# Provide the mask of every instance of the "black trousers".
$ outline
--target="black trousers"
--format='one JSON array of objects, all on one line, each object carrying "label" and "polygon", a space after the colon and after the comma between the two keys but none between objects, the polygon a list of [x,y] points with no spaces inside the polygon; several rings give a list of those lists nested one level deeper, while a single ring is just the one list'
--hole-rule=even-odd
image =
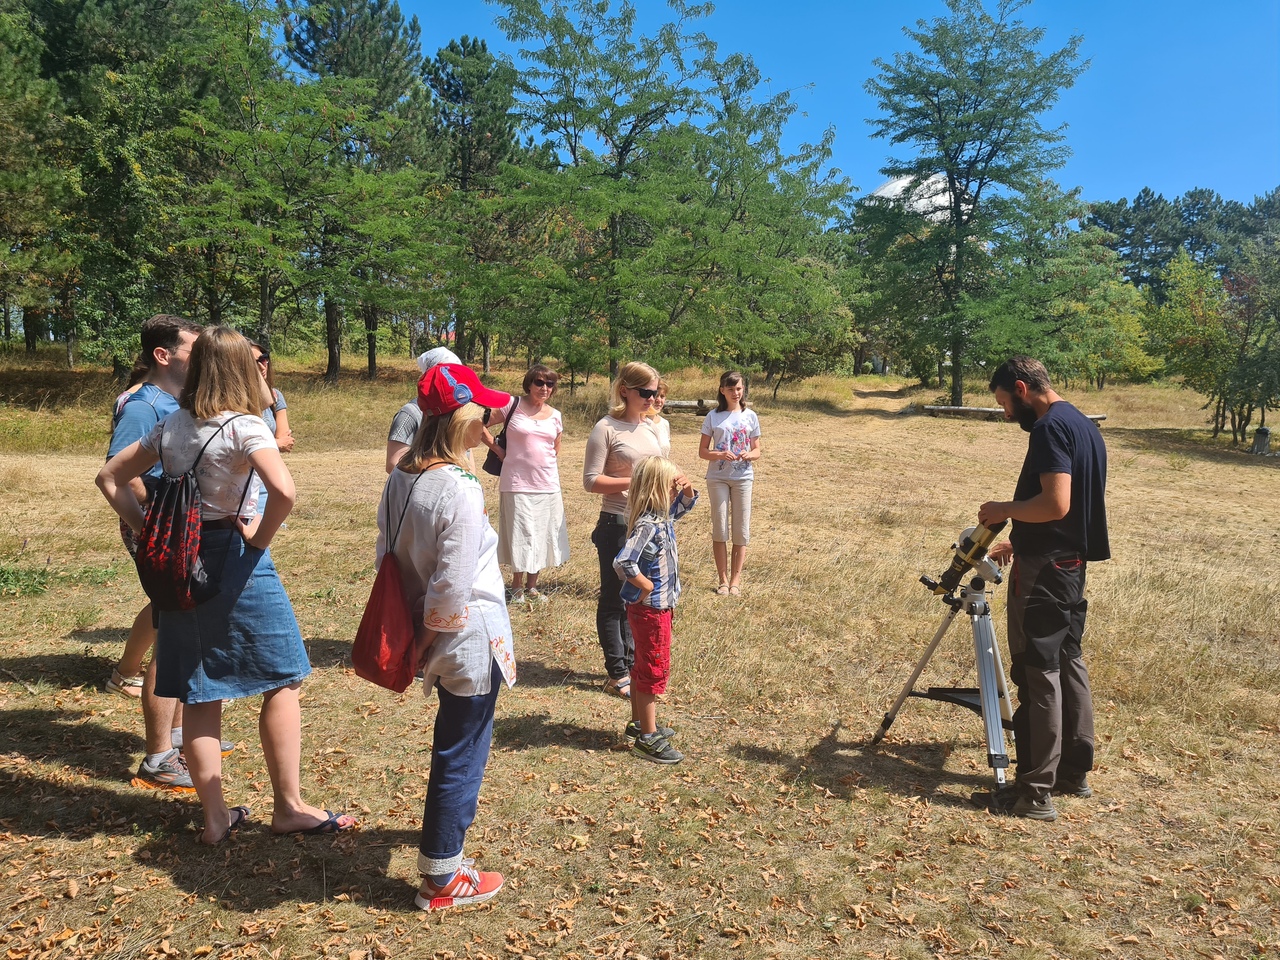
[{"label": "black trousers", "polygon": [[634,660],[634,642],[620,594],[622,583],[613,567],[613,562],[626,540],[625,518],[618,515],[602,512],[591,536],[598,553],[601,587],[597,606],[596,619],[599,642],[604,655],[605,666],[608,676],[613,679],[629,676]]}]

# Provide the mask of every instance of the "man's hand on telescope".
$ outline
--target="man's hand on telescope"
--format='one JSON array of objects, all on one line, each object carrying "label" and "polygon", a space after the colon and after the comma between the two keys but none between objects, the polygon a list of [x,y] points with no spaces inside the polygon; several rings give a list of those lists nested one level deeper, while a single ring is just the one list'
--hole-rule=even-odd
[{"label": "man's hand on telescope", "polygon": [[1012,544],[1007,540],[999,543],[990,548],[987,555],[998,566],[1002,568],[1009,564],[1013,557],[1013,551]]},{"label": "man's hand on telescope", "polygon": [[1014,505],[1009,502],[989,501],[984,503],[979,507],[978,518],[980,524],[986,527],[993,527],[1011,517],[1011,509]]}]

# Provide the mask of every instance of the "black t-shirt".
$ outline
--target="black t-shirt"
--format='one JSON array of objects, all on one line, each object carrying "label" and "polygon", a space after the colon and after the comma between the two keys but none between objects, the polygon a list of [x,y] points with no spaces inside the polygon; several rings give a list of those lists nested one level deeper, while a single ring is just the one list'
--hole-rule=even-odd
[{"label": "black t-shirt", "polygon": [[1039,523],[1014,521],[1010,538],[1015,554],[1054,557],[1076,555],[1088,561],[1109,560],[1110,552],[1104,499],[1106,478],[1106,450],[1098,427],[1067,401],[1056,401],[1032,427],[1026,456],[1014,495],[1014,501],[1026,501],[1041,493],[1040,474],[1065,473],[1070,475],[1070,505],[1067,515],[1059,521]]}]

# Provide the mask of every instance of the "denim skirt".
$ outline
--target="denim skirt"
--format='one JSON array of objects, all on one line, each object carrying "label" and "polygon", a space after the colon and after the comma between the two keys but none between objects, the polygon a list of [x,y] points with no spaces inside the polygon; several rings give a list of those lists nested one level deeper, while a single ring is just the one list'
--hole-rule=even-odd
[{"label": "denim skirt", "polygon": [[293,610],[268,551],[250,547],[237,529],[204,529],[200,554],[209,572],[217,577],[221,587],[219,595],[190,611],[161,611],[156,645],[156,694],[190,704],[252,696],[295,683],[310,674],[311,668]]}]

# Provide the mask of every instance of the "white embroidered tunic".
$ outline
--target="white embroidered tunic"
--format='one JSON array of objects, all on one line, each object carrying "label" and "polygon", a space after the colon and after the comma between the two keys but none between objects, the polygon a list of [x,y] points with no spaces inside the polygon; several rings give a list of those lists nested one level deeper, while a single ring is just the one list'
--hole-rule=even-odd
[{"label": "white embroidered tunic", "polygon": [[473,475],[451,464],[417,475],[394,469],[386,482],[378,514],[377,565],[381,564],[390,530],[409,606],[427,627],[438,632],[424,671],[425,691],[429,694],[437,679],[454,696],[482,696],[490,691],[490,662],[495,659],[509,687],[516,677],[512,632],[504,596],[504,582],[496,556],[498,537],[488,520],[481,485]]}]

